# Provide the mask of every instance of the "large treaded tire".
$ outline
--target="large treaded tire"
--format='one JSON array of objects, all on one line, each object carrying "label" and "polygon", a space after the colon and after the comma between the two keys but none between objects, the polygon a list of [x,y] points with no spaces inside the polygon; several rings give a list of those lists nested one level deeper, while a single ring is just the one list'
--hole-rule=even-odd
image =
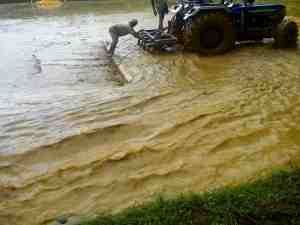
[{"label": "large treaded tire", "polygon": [[192,51],[196,51],[200,53],[212,55],[225,53],[235,47],[235,32],[232,19],[228,16],[221,12],[215,12],[204,15],[200,15],[188,20],[185,25],[184,30],[184,43],[185,49]]},{"label": "large treaded tire", "polygon": [[298,25],[293,21],[287,18],[285,18],[277,27],[275,30],[274,38],[275,40],[275,47],[280,48],[293,48],[297,47],[298,39],[298,31],[299,33]]}]

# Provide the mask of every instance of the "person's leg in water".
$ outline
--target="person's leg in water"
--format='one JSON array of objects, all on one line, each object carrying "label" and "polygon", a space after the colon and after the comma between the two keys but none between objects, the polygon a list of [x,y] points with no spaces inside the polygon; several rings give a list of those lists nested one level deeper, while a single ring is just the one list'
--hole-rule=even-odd
[{"label": "person's leg in water", "polygon": [[168,7],[167,0],[159,0],[158,8],[157,12],[158,10],[159,22],[159,30],[161,30],[161,32],[164,28],[164,20],[166,13],[167,15],[169,11]]},{"label": "person's leg in water", "polygon": [[112,41],[109,48],[108,53],[112,56],[114,53],[118,43],[119,39],[119,37],[113,29],[109,29],[109,31]]},{"label": "person's leg in water", "polygon": [[159,16],[159,28],[158,26],[159,30],[161,30],[162,32],[163,28],[164,16],[165,16],[163,12],[162,14],[160,11]]}]

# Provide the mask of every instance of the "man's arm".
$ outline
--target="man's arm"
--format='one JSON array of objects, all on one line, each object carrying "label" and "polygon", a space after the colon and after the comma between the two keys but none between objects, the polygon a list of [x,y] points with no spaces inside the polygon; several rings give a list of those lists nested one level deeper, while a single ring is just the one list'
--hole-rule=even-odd
[{"label": "man's arm", "polygon": [[140,39],[139,33],[137,32],[133,29],[132,29],[130,33],[131,34],[132,34],[135,38]]}]

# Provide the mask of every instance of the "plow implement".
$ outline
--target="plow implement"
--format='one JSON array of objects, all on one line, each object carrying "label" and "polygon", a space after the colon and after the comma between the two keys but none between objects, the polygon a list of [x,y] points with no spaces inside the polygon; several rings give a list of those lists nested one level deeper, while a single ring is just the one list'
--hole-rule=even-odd
[{"label": "plow implement", "polygon": [[143,30],[139,31],[139,34],[140,38],[138,41],[138,45],[147,51],[152,51],[157,50],[162,51],[175,46],[177,42],[177,38],[173,35],[162,31],[157,29],[149,29],[147,30]]}]

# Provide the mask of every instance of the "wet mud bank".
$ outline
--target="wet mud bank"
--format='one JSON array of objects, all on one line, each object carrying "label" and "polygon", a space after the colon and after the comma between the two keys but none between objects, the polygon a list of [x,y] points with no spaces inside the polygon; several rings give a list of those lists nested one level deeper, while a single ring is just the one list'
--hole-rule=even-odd
[{"label": "wet mud bank", "polygon": [[[108,78],[116,72],[106,64],[111,64],[102,49],[99,39],[105,39],[108,25],[126,18],[138,18],[146,27],[155,21],[148,13],[130,13],[111,16],[91,15],[56,18],[59,22],[44,18],[39,20],[7,21],[0,26],[4,36],[20,45],[25,60],[20,57],[16,68],[15,60],[6,56],[7,64],[0,69],[10,75],[21,74],[0,81],[1,104],[8,107],[0,108],[2,130],[0,134],[0,222],[9,225],[27,225],[43,224],[61,215],[90,216],[103,212],[115,212],[132,205],[150,200],[159,193],[170,195],[188,191],[199,192],[227,184],[234,184],[252,179],[275,168],[300,163],[300,65],[300,50],[274,50],[270,43],[239,45],[234,51],[222,56],[206,57],[188,53],[164,54],[151,54],[141,51],[132,37],[121,41],[114,59],[118,69],[132,78],[126,85],[119,85]],[[5,52],[15,51],[11,44],[7,40]],[[39,39],[31,35],[32,28],[39,31]],[[35,74],[40,61],[42,72]],[[21,41],[18,32],[24,33]],[[13,92],[6,87],[14,87]]]},{"label": "wet mud bank", "polygon": [[[177,196],[175,198],[167,199],[160,195],[156,200],[141,206],[133,207],[113,215],[98,216],[97,218],[79,222],[81,225],[98,224],[114,225],[119,224],[144,225],[175,225],[188,223],[192,225],[232,224],[241,225],[267,224],[280,225],[284,224],[297,225],[300,219],[299,210],[300,199],[298,197],[300,190],[300,171],[296,167],[288,171],[276,171],[270,176],[261,178],[253,182],[248,182],[244,184],[233,187],[220,188],[209,193],[193,193]],[[73,218],[65,225],[76,225]],[[50,225],[59,225],[57,222]]]}]

